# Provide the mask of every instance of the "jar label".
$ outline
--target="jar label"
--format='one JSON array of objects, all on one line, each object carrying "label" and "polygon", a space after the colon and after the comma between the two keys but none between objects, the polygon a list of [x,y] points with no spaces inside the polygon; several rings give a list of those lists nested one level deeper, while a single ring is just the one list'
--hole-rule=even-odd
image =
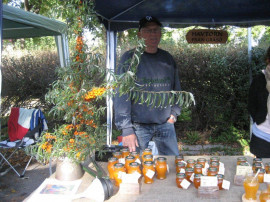
[{"label": "jar label", "polygon": [[229,190],[230,186],[230,181],[226,180],[223,179],[222,186],[223,189]]},{"label": "jar label", "polygon": [[[138,183],[138,178],[135,173],[131,174],[128,174],[122,175],[122,183]],[[139,172],[138,174],[140,175]]]},{"label": "jar label", "polygon": [[224,175],[225,173],[225,167],[223,166],[224,167],[219,167],[218,175],[219,174],[220,174]]},{"label": "jar label", "polygon": [[181,185],[183,189],[187,189],[190,185],[191,183],[187,180],[185,179],[184,178],[180,184]]},{"label": "jar label", "polygon": [[194,179],[194,174],[193,172],[190,178],[190,182],[191,180],[193,183]]},{"label": "jar label", "polygon": [[216,176],[201,176],[201,186],[204,187],[213,186],[217,186],[218,184],[218,180]]},{"label": "jar label", "polygon": [[138,158],[134,161],[136,162],[140,164],[141,164],[141,162],[139,158]]},{"label": "jar label", "polygon": [[240,175],[244,176],[248,173],[252,173],[252,167],[250,166],[243,166],[237,165],[236,168],[236,175]]},{"label": "jar label", "polygon": [[119,158],[119,163],[125,164],[125,158]]},{"label": "jar label", "polygon": [[202,173],[203,175],[207,175],[207,168],[205,167],[206,168],[202,168]]},{"label": "jar label", "polygon": [[264,174],[264,182],[266,182],[270,183],[270,174]]},{"label": "jar label", "polygon": [[152,179],[155,173],[153,170],[149,169],[148,169],[146,173],[146,176]]}]

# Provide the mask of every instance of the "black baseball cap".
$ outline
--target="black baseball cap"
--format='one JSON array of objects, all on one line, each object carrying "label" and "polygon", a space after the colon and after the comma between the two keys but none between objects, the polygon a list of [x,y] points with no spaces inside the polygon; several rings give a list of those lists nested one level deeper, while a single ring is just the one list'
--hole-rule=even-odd
[{"label": "black baseball cap", "polygon": [[145,27],[148,23],[154,22],[155,23],[161,27],[162,27],[162,25],[160,21],[156,18],[152,16],[146,16],[140,20],[139,23],[139,30],[140,32],[141,28]]}]

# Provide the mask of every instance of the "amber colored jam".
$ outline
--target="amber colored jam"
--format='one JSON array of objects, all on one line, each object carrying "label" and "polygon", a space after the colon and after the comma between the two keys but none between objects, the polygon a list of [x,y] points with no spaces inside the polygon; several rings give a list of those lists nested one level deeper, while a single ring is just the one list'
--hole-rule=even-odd
[{"label": "amber colored jam", "polygon": [[157,179],[166,179],[167,165],[167,159],[164,157],[158,157],[156,163],[156,167]]},{"label": "amber colored jam", "polygon": [[195,174],[194,177],[194,182],[193,180],[194,186],[197,190],[198,188],[199,187],[201,182],[201,178],[202,174]]},{"label": "amber colored jam", "polygon": [[195,164],[194,169],[194,173],[197,174],[202,174],[202,170],[203,166],[202,164],[197,164],[199,163]]},{"label": "amber colored jam", "polygon": [[142,155],[142,156],[146,155],[150,155],[151,154],[152,156],[152,149],[148,148],[147,148],[143,150]]},{"label": "amber colored jam", "polygon": [[204,169],[205,166],[206,160],[205,158],[204,158],[198,158],[197,161],[197,163],[202,165]]},{"label": "amber colored jam", "polygon": [[260,202],[269,202],[270,200],[270,192],[267,190],[263,190],[260,195],[259,198]]},{"label": "amber colored jam", "polygon": [[216,170],[219,171],[219,162],[215,161],[213,161],[210,163],[210,167],[214,167],[218,169]]},{"label": "amber colored jam", "polygon": [[179,156],[175,156],[175,164],[177,164],[179,162],[184,161],[184,159],[183,155],[177,155]]},{"label": "amber colored jam", "polygon": [[222,189],[222,185],[224,177],[222,174],[218,174],[217,176],[218,182],[218,186],[220,191]]},{"label": "amber colored jam", "polygon": [[140,174],[142,174],[140,167],[140,164],[136,162],[133,162],[129,164],[129,169],[128,167],[127,173],[130,174],[137,172]]},{"label": "amber colored jam", "polygon": [[176,165],[176,173],[180,173],[181,168],[182,169],[185,169],[185,163],[181,162],[178,162]]},{"label": "amber colored jam", "polygon": [[214,161],[215,161],[219,162],[220,160],[220,158],[218,157],[214,157],[216,156],[210,158],[210,163]]},{"label": "amber colored jam", "polygon": [[122,158],[126,158],[127,155],[128,157],[130,153],[128,148],[124,148],[122,149],[121,150],[122,154]]},{"label": "amber colored jam", "polygon": [[194,168],[188,167],[185,169],[186,179],[190,182],[191,182],[190,178],[191,176],[194,172]]},{"label": "amber colored jam", "polygon": [[217,168],[215,167],[209,167],[208,169],[207,176],[216,176],[218,173]]},{"label": "amber colored jam", "polygon": [[147,161],[153,161],[153,155],[152,154],[149,154],[142,156],[142,160],[144,166],[144,162]]},{"label": "amber colored jam", "polygon": [[194,168],[195,162],[195,160],[193,159],[189,159],[188,161],[187,159],[187,163],[186,167],[189,168]]},{"label": "amber colored jam", "polygon": [[258,162],[254,163],[253,164],[252,169],[255,174],[256,172],[257,169],[261,169],[262,167],[262,163]]},{"label": "amber colored jam", "polygon": [[138,152],[134,151],[130,153],[130,155],[135,157],[135,161],[137,159],[140,159],[140,154]]},{"label": "amber colored jam", "polygon": [[237,165],[240,165],[242,163],[246,163],[247,162],[247,158],[245,157],[238,157],[237,160]]},{"label": "amber colored jam", "polygon": [[129,168],[129,164],[133,162],[135,162],[135,157],[131,156],[126,156],[125,161],[125,167],[127,171]]},{"label": "amber colored jam", "polygon": [[265,171],[268,175],[269,173],[268,174],[269,171],[269,167],[270,163],[266,163],[264,164],[265,166]]},{"label": "amber colored jam", "polygon": [[186,177],[185,173],[177,173],[176,176],[176,184],[178,188],[182,188],[181,183]]},{"label": "amber colored jam", "polygon": [[118,159],[116,157],[112,157],[108,159],[107,170],[108,168],[109,178],[112,179],[113,179],[114,166],[117,162],[118,164]]},{"label": "amber colored jam", "polygon": [[153,161],[146,161],[144,162],[143,173],[144,179],[144,183],[148,184],[152,184],[154,182],[154,178],[155,177],[151,178],[146,175],[149,169],[150,170],[151,170],[155,172],[154,163]]},{"label": "amber colored jam", "polygon": [[[259,183],[263,183],[264,181],[264,179],[265,169],[260,168],[260,170],[257,177],[258,177],[258,181]],[[258,170],[259,169],[256,169],[256,174]]]},{"label": "amber colored jam", "polygon": [[122,158],[122,152],[120,151],[117,151],[113,152],[113,157],[115,157],[119,159]]},{"label": "amber colored jam", "polygon": [[255,181],[253,176],[246,176],[246,177],[243,184],[244,185],[245,193],[245,198],[249,200],[251,199],[252,200],[256,200],[257,197],[256,196],[257,192],[259,188],[259,183],[257,178],[255,178]]},{"label": "amber colored jam", "polygon": [[120,186],[121,182],[122,184],[122,180],[123,179],[119,178],[119,172],[125,172],[125,169],[124,164],[120,163],[116,163],[114,166],[114,170],[113,174],[115,182],[116,187],[117,186]]}]

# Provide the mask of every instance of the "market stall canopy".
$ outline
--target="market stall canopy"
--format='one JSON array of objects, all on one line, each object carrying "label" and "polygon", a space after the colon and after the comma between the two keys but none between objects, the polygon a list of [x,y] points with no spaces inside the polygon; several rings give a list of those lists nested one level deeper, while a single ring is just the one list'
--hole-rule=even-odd
[{"label": "market stall canopy", "polygon": [[105,25],[106,29],[114,31],[122,31],[131,28],[138,28],[138,22],[142,17],[151,15],[156,17],[167,27],[178,28],[192,26],[215,27],[225,25],[232,25],[242,27],[248,27],[258,25],[270,25],[270,14],[269,10],[270,6],[270,0],[190,0],[113,0],[98,0],[95,7],[96,13],[100,16],[101,22]]},{"label": "market stall canopy", "polygon": [[9,6],[3,4],[3,39],[9,39],[28,38],[46,36],[55,36],[65,34],[67,30],[67,25],[64,23],[36,14],[29,12],[24,11],[24,10]]}]

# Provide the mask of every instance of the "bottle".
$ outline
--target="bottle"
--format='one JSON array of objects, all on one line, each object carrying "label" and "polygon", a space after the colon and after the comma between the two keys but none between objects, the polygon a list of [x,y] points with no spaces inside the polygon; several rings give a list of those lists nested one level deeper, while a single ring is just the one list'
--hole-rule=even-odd
[{"label": "bottle", "polygon": [[122,180],[120,176],[121,176],[121,172],[124,173],[125,173],[125,169],[124,164],[120,163],[116,163],[114,166],[114,170],[113,174],[115,182],[116,187],[117,186],[121,186],[120,185],[122,182]]},{"label": "bottle", "polygon": [[191,175],[194,173],[194,168],[188,167],[187,166],[185,170],[186,178],[189,182],[193,182],[190,180]]},{"label": "bottle", "polygon": [[201,179],[202,174],[195,174],[194,177],[194,182],[193,180],[194,186],[197,190],[200,185]]},{"label": "bottle", "polygon": [[122,152],[120,151],[117,151],[113,152],[113,157],[116,157],[118,159],[122,158]]},{"label": "bottle", "polygon": [[140,159],[140,156],[138,152],[136,151],[134,151],[130,153],[130,155],[135,157],[135,160]]},{"label": "bottle", "polygon": [[129,168],[129,164],[133,162],[135,162],[135,157],[131,156],[126,156],[125,161],[125,167],[127,171]]},{"label": "bottle", "polygon": [[144,179],[144,183],[148,184],[152,184],[154,182],[153,178],[155,177],[152,176],[152,172],[156,173],[155,172],[154,163],[153,161],[146,161],[144,162],[143,173]]},{"label": "bottle", "polygon": [[218,185],[220,191],[222,189],[222,185],[224,177],[222,174],[218,174],[217,176],[218,180]]},{"label": "bottle", "polygon": [[216,176],[218,173],[217,168],[215,167],[209,167],[208,169],[207,176]]},{"label": "bottle", "polygon": [[176,176],[176,184],[178,188],[182,188],[181,183],[186,177],[185,173],[177,173]]},{"label": "bottle", "polygon": [[179,156],[175,156],[175,164],[177,164],[179,162],[184,161],[184,159],[183,155],[177,155]]},{"label": "bottle", "polygon": [[109,178],[112,179],[113,179],[114,167],[115,164],[118,163],[118,159],[116,157],[112,157],[108,159],[107,170],[108,168]]},{"label": "bottle", "polygon": [[122,158],[126,158],[127,155],[128,157],[130,153],[128,148],[122,148],[121,150],[122,154]]},{"label": "bottle", "polygon": [[148,148],[144,149],[144,151],[142,153],[142,164],[144,161],[144,155],[152,155],[152,149]]},{"label": "bottle", "polygon": [[142,158],[143,160],[142,164],[144,165],[144,162],[147,161],[153,161],[153,155],[151,154],[146,154],[148,155],[144,155]]},{"label": "bottle", "polygon": [[204,169],[205,166],[206,160],[205,158],[204,158],[198,158],[197,161],[197,163],[202,165]]},{"label": "bottle", "polygon": [[156,163],[156,167],[157,179],[166,179],[167,165],[167,159],[164,157],[158,157]]},{"label": "bottle", "polygon": [[186,167],[185,168],[185,163],[181,162],[178,162],[176,165],[176,173],[180,173],[181,169],[185,169]]},{"label": "bottle", "polygon": [[202,164],[197,164],[199,163],[195,164],[194,169],[194,173],[197,174],[202,174],[202,170],[203,166]]},{"label": "bottle", "polygon": [[219,162],[220,160],[220,158],[218,157],[214,157],[216,156],[210,158],[210,163],[214,161]]},{"label": "bottle", "polygon": [[218,169],[216,170],[219,171],[219,162],[217,161],[213,161],[210,163],[210,167],[214,167]]},{"label": "bottle", "polygon": [[128,174],[132,174],[136,172],[139,172],[137,173],[142,174],[140,167],[140,164],[136,162],[133,162],[129,164],[129,168],[127,172]]},{"label": "bottle", "polygon": [[193,159],[189,159],[188,161],[187,159],[187,163],[186,167],[189,168],[187,167],[194,168],[195,162],[195,160]]}]

